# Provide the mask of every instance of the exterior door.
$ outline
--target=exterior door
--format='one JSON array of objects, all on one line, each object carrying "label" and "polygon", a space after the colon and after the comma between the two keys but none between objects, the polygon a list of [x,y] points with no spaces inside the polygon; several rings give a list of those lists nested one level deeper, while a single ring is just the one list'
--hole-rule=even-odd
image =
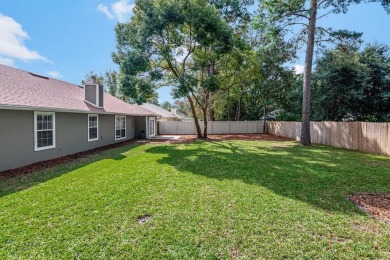
[{"label": "exterior door", "polygon": [[155,118],[153,117],[154,118],[149,118],[149,135],[150,137],[154,137],[156,136],[155,125]]}]

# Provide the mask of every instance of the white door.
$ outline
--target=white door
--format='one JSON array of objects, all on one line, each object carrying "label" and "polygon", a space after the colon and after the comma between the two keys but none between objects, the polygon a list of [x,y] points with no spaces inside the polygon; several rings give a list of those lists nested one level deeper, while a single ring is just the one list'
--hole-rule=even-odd
[{"label": "white door", "polygon": [[149,135],[150,137],[154,137],[156,136],[155,125],[155,118],[149,118]]}]

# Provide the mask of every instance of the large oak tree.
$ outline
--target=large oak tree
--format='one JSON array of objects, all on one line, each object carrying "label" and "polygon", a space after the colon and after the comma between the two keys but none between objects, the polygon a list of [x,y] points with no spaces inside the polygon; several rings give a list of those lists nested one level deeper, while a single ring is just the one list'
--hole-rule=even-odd
[{"label": "large oak tree", "polygon": [[232,31],[227,22],[216,7],[205,0],[139,0],[135,2],[134,15],[129,23],[116,26],[117,52],[113,54],[113,59],[120,67],[120,81],[126,94],[138,99],[141,103],[153,94],[155,88],[164,85],[173,86],[176,96],[185,96],[190,104],[197,131],[198,137],[202,137],[194,102],[194,92],[196,87],[194,79],[195,72],[194,67],[195,55],[206,50],[212,53],[220,53],[231,47],[232,41]]}]

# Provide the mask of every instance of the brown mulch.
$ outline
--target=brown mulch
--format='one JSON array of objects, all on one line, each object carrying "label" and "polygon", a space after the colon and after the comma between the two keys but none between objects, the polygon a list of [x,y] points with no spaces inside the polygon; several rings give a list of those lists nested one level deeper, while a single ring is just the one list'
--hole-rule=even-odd
[{"label": "brown mulch", "polygon": [[23,175],[42,170],[47,169],[59,165],[71,162],[77,159],[86,157],[92,154],[99,153],[103,151],[119,147],[131,145],[135,144],[154,143],[189,143],[198,140],[211,141],[234,140],[252,140],[275,141],[288,141],[292,139],[265,134],[234,134],[232,135],[209,135],[207,139],[200,139],[195,135],[181,135],[180,139],[174,140],[163,140],[159,139],[149,140],[132,140],[123,142],[101,147],[86,151],[74,154],[65,156],[50,160],[39,162],[33,164],[18,168],[0,172],[0,179],[12,178],[16,176]]},{"label": "brown mulch", "polygon": [[390,191],[385,193],[357,193],[348,197],[353,203],[376,219],[384,222],[385,223],[390,224]]},{"label": "brown mulch", "polygon": [[96,154],[106,150],[129,145],[134,144],[137,140],[132,140],[105,146],[86,151],[57,158],[55,159],[38,162],[33,164],[18,168],[4,171],[0,173],[0,179],[5,179],[10,178],[21,175],[28,174],[33,172],[42,170],[50,168],[59,165],[71,162],[77,159],[86,157],[92,154]]}]

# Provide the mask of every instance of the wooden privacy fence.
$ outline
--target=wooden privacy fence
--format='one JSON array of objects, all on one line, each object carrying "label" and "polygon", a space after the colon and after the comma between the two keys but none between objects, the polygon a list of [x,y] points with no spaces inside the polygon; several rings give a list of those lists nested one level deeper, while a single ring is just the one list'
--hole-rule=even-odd
[{"label": "wooden privacy fence", "polygon": [[[208,121],[208,134],[244,134],[259,133],[263,133],[263,121]],[[167,122],[159,122],[159,127],[158,127],[160,135],[184,135],[189,134],[193,135],[196,134],[196,130],[194,122],[169,121]],[[200,121],[200,125],[203,133],[204,122]]]},{"label": "wooden privacy fence", "polygon": [[[311,132],[311,139],[313,143],[321,144],[361,151],[370,153],[390,156],[390,123],[351,122],[311,122],[310,128]],[[267,124],[268,133],[274,135],[286,137],[300,141],[301,126],[301,122],[270,121]]]}]

